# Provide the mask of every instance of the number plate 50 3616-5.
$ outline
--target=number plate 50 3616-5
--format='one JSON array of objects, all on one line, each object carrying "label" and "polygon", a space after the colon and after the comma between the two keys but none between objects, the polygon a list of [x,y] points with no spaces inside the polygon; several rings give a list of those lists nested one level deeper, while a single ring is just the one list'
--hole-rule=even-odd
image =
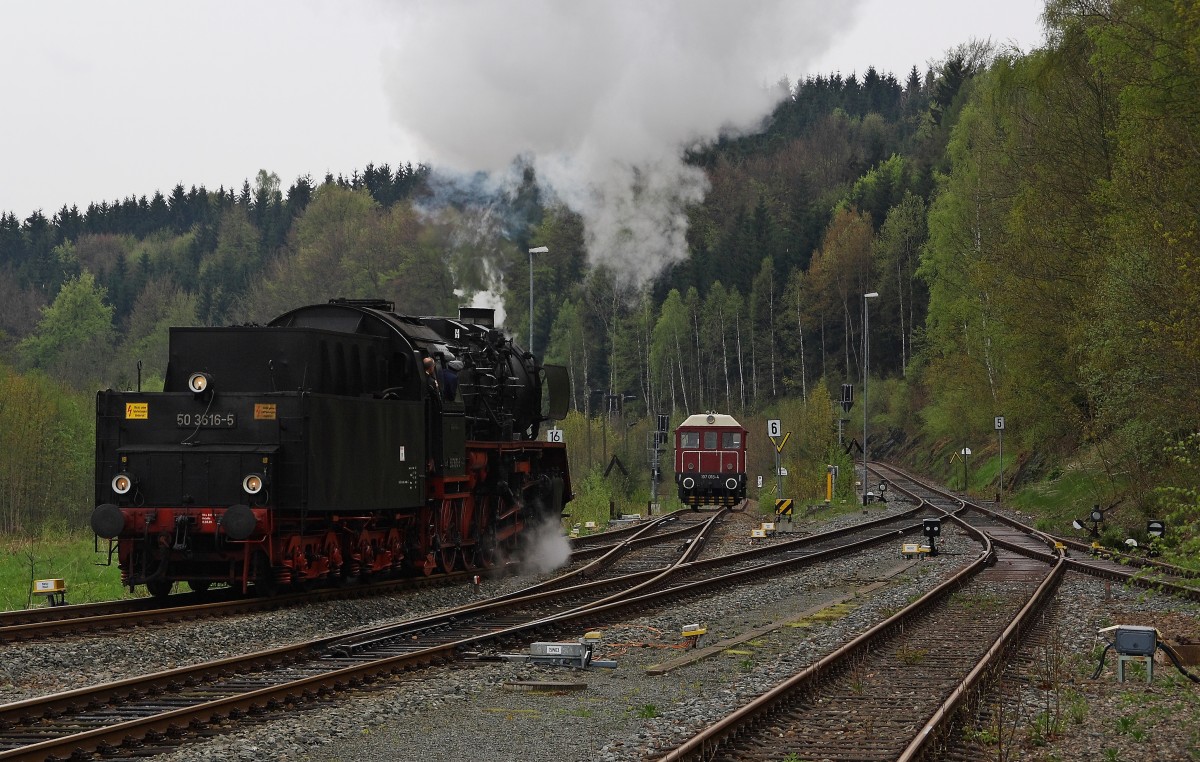
[{"label": "number plate 50 3616-5", "polygon": [[177,426],[181,428],[236,428],[236,414],[231,412],[225,413],[176,413]]}]

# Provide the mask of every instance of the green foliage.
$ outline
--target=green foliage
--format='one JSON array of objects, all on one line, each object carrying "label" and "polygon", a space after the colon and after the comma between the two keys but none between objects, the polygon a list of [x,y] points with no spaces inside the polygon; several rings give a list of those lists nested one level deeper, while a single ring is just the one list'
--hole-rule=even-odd
[{"label": "green foliage", "polygon": [[17,535],[31,532],[44,521],[55,517],[70,526],[83,526],[91,506],[91,479],[94,438],[93,406],[90,400],[38,374],[22,375],[0,365],[0,453],[20,454],[0,459],[0,533]]},{"label": "green foliage", "polygon": [[45,308],[34,333],[20,344],[19,350],[29,367],[41,369],[79,388],[100,383],[106,372],[105,363],[113,340],[112,307],[105,303],[106,290],[97,284],[91,273],[85,273],[66,282],[51,305]]},{"label": "green foliage", "polygon": [[[774,458],[759,432],[766,417],[784,417],[794,435],[784,456],[790,496],[802,501],[821,497],[825,464],[853,465],[834,448],[828,389],[864,378],[862,292],[873,291],[870,345],[872,438],[928,442],[910,456],[956,480],[944,456],[969,442],[979,452],[991,447],[993,415],[1007,415],[1006,452],[1023,479],[1078,447],[1090,462],[1024,504],[1068,500],[1048,518],[1052,524],[1093,503],[1119,507],[1113,526],[1139,526],[1149,515],[1169,517],[1172,539],[1197,536],[1196,469],[1161,446],[1193,435],[1200,408],[1194,385],[1200,355],[1200,126],[1200,16],[1193,4],[1159,0],[1133,4],[1051,0],[1047,5],[1048,43],[1032,53],[996,55],[986,43],[954,49],[923,78],[915,68],[903,88],[890,74],[806,79],[781,102],[764,134],[697,147],[692,156],[712,187],[704,201],[688,209],[688,254],[645,288],[630,283],[627,272],[587,262],[589,235],[579,215],[557,203],[545,203],[531,167],[506,197],[445,206],[434,216],[408,199],[426,187],[427,168],[371,166],[351,177],[300,178],[285,192],[278,176],[265,169],[237,190],[185,189],[26,217],[0,213],[0,350],[76,389],[133,385],[140,359],[145,386],[163,376],[168,326],[197,322],[264,321],[298,305],[339,296],[392,298],[402,313],[448,314],[473,295],[504,306],[510,332],[571,370],[575,420],[564,422],[582,508],[592,492],[630,507],[649,498],[645,442],[650,416],[717,410],[736,414],[751,431],[751,473],[770,475]],[[974,488],[989,490],[1000,464],[983,452],[971,471]],[[604,394],[630,395],[619,418],[595,416]],[[618,451],[631,476],[591,480]],[[529,275],[535,283],[533,337],[526,336]],[[1166,552],[1193,557],[1200,548],[1181,539]],[[550,248],[530,264],[528,247]]]},{"label": "green foliage", "polygon": [[32,579],[61,578],[66,582],[68,603],[84,603],[120,599],[128,596],[114,567],[97,565],[106,559],[95,552],[90,532],[85,536],[75,527],[60,520],[48,522],[40,531],[20,537],[9,535],[0,546],[0,610],[15,610],[45,605],[44,600],[31,595]]},{"label": "green foliage", "polygon": [[167,375],[169,327],[194,325],[197,321],[197,298],[190,293],[173,288],[167,280],[156,278],[148,283],[134,306],[128,320],[124,337],[116,352],[123,362],[114,374],[120,388],[133,388],[137,380],[137,363],[142,361],[142,388],[150,390],[161,389],[161,380]]},{"label": "green foliage", "polygon": [[1193,433],[1168,447],[1167,454],[1173,466],[1168,481],[1157,489],[1156,496],[1162,509],[1166,511],[1168,531],[1159,542],[1164,549],[1169,560],[1192,565],[1200,555],[1200,434]]},{"label": "green foliage", "polygon": [[635,714],[640,719],[652,719],[660,716],[660,713],[654,704],[646,704],[638,707]]},{"label": "green foliage", "polygon": [[592,521],[600,528],[606,527],[611,517],[610,504],[614,497],[611,483],[605,480],[600,469],[588,473],[575,487],[576,497],[566,507],[567,517],[563,518],[567,525],[582,524]]}]

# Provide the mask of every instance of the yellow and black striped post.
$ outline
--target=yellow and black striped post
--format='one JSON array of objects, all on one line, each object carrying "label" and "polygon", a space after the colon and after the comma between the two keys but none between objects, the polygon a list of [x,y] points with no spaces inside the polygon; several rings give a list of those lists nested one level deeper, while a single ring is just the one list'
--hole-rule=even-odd
[{"label": "yellow and black striped post", "polygon": [[780,498],[775,501],[775,514],[778,516],[786,516],[790,519],[793,513],[793,500],[789,498]]}]

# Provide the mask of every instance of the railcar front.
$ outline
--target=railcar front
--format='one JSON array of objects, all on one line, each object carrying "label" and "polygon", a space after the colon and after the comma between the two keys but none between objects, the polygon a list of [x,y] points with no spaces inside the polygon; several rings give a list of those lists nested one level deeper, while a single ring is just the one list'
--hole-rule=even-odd
[{"label": "railcar front", "polygon": [[748,431],[730,415],[709,412],[690,416],[675,431],[675,477],[681,503],[697,508],[703,505],[734,505],[745,499],[747,489],[746,466],[746,439]]}]

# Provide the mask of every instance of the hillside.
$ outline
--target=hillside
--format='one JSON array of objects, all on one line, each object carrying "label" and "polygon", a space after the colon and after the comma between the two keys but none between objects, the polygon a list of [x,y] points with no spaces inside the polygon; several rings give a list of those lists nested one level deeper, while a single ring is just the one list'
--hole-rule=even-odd
[{"label": "hillside", "polygon": [[[1082,508],[1100,505],[1134,537],[1148,517],[1169,521],[1168,552],[1187,559],[1200,515],[1196,379],[1200,366],[1200,268],[1197,245],[1200,159],[1200,14],[1188,4],[1054,1],[1047,6],[1048,46],[1023,54],[974,43],[952,51],[928,71],[814,77],[793,84],[759,134],[724,139],[688,154],[710,185],[703,202],[687,208],[687,256],[644,284],[589,258],[587,230],[577,213],[544,195],[531,166],[504,192],[452,185],[434,167],[379,163],[340,177],[297,178],[287,187],[267,169],[238,189],[175,188],[43,214],[0,213],[0,345],[7,399],[39,400],[34,427],[28,411],[6,410],[12,424],[0,429],[4,452],[36,453],[5,468],[0,527],[13,530],[57,515],[78,524],[88,501],[89,397],[96,388],[153,385],[164,374],[167,326],[262,321],[294,305],[336,296],[382,296],[414,314],[450,313],[470,295],[489,294],[503,306],[511,332],[572,373],[577,480],[635,503],[647,498],[648,468],[639,454],[627,483],[588,482],[587,473],[603,466],[588,434],[595,423],[640,454],[652,414],[721,409],[752,422],[783,416],[797,432],[791,489],[803,499],[815,498],[827,463],[847,460],[837,447],[832,391],[870,376],[869,419],[873,446],[953,479],[949,457],[966,445],[977,451],[967,479],[976,492],[1028,489],[1070,475],[1056,523]],[[617,423],[599,414],[615,395],[628,399]],[[49,501],[37,485],[65,482],[66,502]],[[994,417],[1006,417],[1002,476]],[[537,291],[530,338],[526,287],[531,277]],[[848,431],[862,430],[862,406],[852,409]],[[529,270],[528,248],[548,247]],[[73,465],[57,469],[65,450]]]}]

